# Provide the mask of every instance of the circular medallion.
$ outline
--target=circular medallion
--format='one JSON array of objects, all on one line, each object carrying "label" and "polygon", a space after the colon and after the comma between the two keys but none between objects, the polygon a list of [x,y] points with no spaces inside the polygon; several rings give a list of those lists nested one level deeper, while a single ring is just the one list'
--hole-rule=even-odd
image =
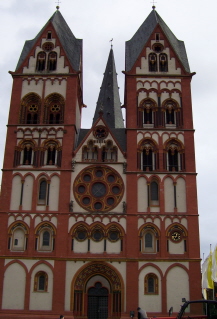
[{"label": "circular medallion", "polygon": [[54,46],[55,45],[51,42],[45,42],[42,47],[44,49],[42,50],[49,51],[53,50]]},{"label": "circular medallion", "polygon": [[105,166],[91,166],[86,168],[79,173],[74,182],[73,190],[74,192],[74,196],[78,204],[86,210],[92,212],[97,211],[101,211],[105,212],[114,209],[120,202],[123,196],[124,192],[124,184],[122,179],[118,172],[112,168]]},{"label": "circular medallion", "polygon": [[180,232],[176,231],[173,231],[171,235],[171,237],[172,241],[177,242],[179,242],[182,238],[182,234],[181,236]]}]

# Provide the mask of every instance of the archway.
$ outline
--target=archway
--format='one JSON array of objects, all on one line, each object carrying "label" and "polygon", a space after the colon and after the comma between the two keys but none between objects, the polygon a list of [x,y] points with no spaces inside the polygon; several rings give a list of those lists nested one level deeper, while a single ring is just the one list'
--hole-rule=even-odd
[{"label": "archway", "polygon": [[76,274],[72,283],[72,307],[73,313],[75,318],[80,317],[84,317],[90,319],[95,319],[120,318],[123,307],[123,282],[121,276],[118,271],[111,267],[105,263],[91,263],[84,267]]}]

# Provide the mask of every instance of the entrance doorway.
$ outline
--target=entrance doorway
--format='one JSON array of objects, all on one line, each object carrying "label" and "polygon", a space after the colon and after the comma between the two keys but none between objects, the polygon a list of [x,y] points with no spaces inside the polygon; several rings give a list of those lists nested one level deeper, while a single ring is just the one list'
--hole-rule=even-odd
[{"label": "entrance doorway", "polygon": [[107,288],[103,287],[101,283],[100,282],[96,282],[94,286],[88,289],[88,319],[107,319],[108,317],[108,292]]}]

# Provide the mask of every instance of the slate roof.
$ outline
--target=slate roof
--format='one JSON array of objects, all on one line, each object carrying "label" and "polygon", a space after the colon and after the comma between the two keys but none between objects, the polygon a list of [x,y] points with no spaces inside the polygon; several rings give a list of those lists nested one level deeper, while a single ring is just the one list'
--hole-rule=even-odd
[{"label": "slate roof", "polygon": [[184,67],[186,72],[190,72],[190,69],[184,43],[183,41],[178,40],[160,16],[155,10],[152,10],[148,17],[146,19],[134,35],[130,40],[126,42],[126,54],[125,59],[126,63],[125,67],[126,71],[130,71],[148,40],[157,25],[161,27],[172,47],[176,53]]},{"label": "slate roof", "polygon": [[[126,152],[126,132],[125,128],[112,128],[110,130],[112,134],[117,141],[120,147],[123,152]],[[77,142],[75,146],[75,148],[79,147],[79,146],[86,137],[88,133],[89,133],[91,129],[80,129],[79,132]]]},{"label": "slate roof", "polygon": [[20,66],[23,62],[27,56],[29,52],[33,47],[37,41],[40,37],[44,30],[50,22],[51,22],[55,30],[64,49],[71,64],[71,65],[75,71],[79,71],[80,69],[80,65],[82,54],[82,40],[80,39],[75,38],[75,37],[71,31],[65,20],[59,10],[56,10],[56,11],[51,17],[45,25],[33,40],[29,40],[25,42],[22,52],[17,65],[16,70],[19,69]]},{"label": "slate roof", "polygon": [[94,116],[93,125],[99,117],[99,111],[102,110],[103,112],[103,118],[107,124],[111,128],[124,128],[124,124],[121,109],[121,104],[119,94],[119,90],[117,80],[117,76],[114,58],[113,49],[111,48],[108,59],[100,91]]}]

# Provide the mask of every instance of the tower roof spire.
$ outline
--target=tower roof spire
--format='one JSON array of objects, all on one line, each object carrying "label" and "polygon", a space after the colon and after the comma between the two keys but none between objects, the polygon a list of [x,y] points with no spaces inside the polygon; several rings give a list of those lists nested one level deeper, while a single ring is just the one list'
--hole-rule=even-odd
[{"label": "tower roof spire", "polygon": [[190,73],[190,68],[188,62],[187,54],[185,48],[184,42],[177,39],[170,29],[163,20],[154,8],[149,15],[134,35],[130,40],[126,42],[126,71],[130,71],[135,63],[140,54],[150,37],[156,27],[159,26],[162,30],[173,48],[180,60],[186,71]]},{"label": "tower roof spire", "polygon": [[110,128],[124,128],[123,118],[121,110],[121,106],[119,94],[119,90],[117,80],[117,76],[115,64],[113,51],[112,47],[111,47],[106,67],[98,99],[94,117],[93,125],[99,117],[100,110],[104,111],[103,112],[103,118]]}]

